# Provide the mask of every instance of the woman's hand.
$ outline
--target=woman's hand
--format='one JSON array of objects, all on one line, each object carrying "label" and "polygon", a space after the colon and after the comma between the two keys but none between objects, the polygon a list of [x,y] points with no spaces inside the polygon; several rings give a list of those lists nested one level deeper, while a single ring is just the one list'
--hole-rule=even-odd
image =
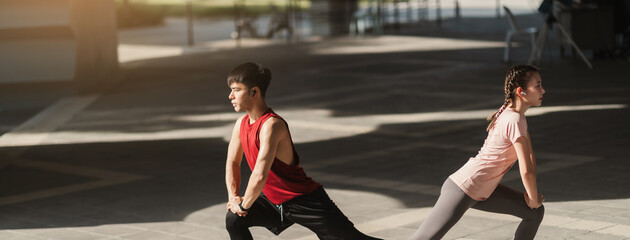
[{"label": "woman's hand", "polygon": [[538,194],[537,198],[535,199],[531,199],[528,195],[526,191],[524,194],[524,198],[526,202],[527,205],[532,209],[536,209],[542,206],[542,202],[544,201],[544,197],[542,194]]}]

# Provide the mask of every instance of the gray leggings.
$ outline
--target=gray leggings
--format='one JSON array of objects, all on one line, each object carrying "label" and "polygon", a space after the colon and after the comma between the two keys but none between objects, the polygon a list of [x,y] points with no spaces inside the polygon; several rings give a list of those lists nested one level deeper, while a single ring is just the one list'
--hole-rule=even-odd
[{"label": "gray leggings", "polygon": [[514,240],[533,239],[543,218],[544,212],[544,207],[542,206],[536,209],[531,209],[527,206],[522,193],[503,185],[499,185],[487,200],[483,201],[476,201],[471,198],[464,192],[449,178],[444,183],[441,189],[441,194],[434,207],[419,228],[409,239],[418,240],[431,240],[440,239],[446,234],[448,230],[454,226],[468,209],[472,207],[479,210],[497,213],[509,214],[521,218],[522,220],[518,227],[514,236]]}]

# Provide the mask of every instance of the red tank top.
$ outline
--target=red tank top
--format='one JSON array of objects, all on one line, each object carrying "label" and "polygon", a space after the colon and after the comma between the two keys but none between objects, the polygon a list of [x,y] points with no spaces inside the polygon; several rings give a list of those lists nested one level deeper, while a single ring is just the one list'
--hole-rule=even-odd
[{"label": "red tank top", "polygon": [[[295,161],[295,165],[290,166],[275,158],[272,164],[268,178],[263,189],[264,194],[273,204],[281,204],[298,196],[310,193],[320,187],[321,185],[306,175],[302,168],[299,165],[299,156],[293,147],[293,154]],[[261,117],[251,124],[248,114],[243,118],[240,127],[240,138],[244,153],[250,169],[254,169],[260,149],[260,144],[259,133],[264,122],[271,117],[280,118],[286,125],[286,121],[276,114],[269,108]]]}]

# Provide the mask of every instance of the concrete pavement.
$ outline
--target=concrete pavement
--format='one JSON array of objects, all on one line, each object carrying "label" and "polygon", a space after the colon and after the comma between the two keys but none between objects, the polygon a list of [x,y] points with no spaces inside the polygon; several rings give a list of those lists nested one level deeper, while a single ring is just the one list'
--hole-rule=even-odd
[{"label": "concrete pavement", "polygon": [[[274,110],[287,119],[306,172],[325,186],[331,197],[362,232],[387,239],[406,239],[421,223],[436,201],[443,180],[477,152],[485,137],[486,116],[501,105],[503,77],[509,65],[501,62],[505,24],[493,18],[447,22],[440,28],[428,25],[409,28],[377,38],[343,38],[301,42],[288,45],[282,42],[241,48],[214,48],[201,44],[191,53],[124,63],[124,78],[110,90],[79,96],[61,92],[44,101],[25,88],[11,99],[32,99],[42,109],[19,119],[13,110],[0,113],[14,119],[0,139],[1,151],[14,158],[14,164],[0,171],[0,239],[227,239],[224,223],[225,206],[224,163],[229,132],[237,116],[228,103],[225,76],[236,65],[246,61],[261,62],[272,70],[273,78],[267,98]],[[539,165],[539,188],[546,198],[546,215],[536,239],[630,239],[630,192],[626,186],[630,179],[630,165],[625,149],[630,143],[628,62],[613,60],[595,60],[595,70],[589,70],[577,59],[557,57],[557,48],[549,47],[541,71],[546,94],[543,107],[530,109],[528,122]],[[510,239],[519,221],[513,217],[470,210],[444,239]],[[302,226],[294,226],[277,237],[261,228],[251,229],[257,239],[317,239]],[[513,60],[525,62],[528,54],[527,38],[513,52]],[[510,171],[502,183],[523,189],[517,171]]]}]

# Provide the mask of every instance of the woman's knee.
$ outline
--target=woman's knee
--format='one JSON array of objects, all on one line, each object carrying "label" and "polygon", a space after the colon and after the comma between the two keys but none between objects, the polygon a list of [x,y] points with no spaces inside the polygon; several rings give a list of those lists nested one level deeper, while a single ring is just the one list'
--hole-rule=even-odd
[{"label": "woman's knee", "polygon": [[544,206],[545,205],[541,205],[540,207],[536,209],[538,219],[536,219],[540,222],[541,222],[544,216],[545,209]]},{"label": "woman's knee", "polygon": [[534,209],[531,210],[531,214],[529,216],[527,220],[539,223],[542,222],[544,216],[545,208],[544,210],[544,205],[542,205],[538,208]]}]

